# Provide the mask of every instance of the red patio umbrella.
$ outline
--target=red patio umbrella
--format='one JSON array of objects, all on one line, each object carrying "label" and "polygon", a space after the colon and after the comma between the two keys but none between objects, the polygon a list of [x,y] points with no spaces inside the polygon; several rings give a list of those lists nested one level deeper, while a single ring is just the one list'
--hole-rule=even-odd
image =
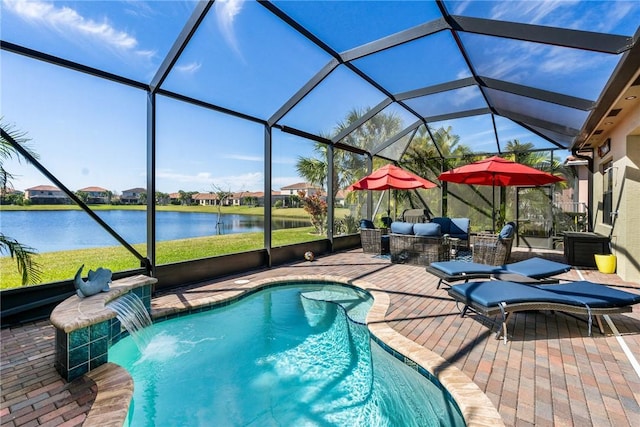
[{"label": "red patio umbrella", "polygon": [[[489,185],[493,186],[493,198],[495,201],[495,186],[539,186],[561,181],[565,179],[525,165],[495,156],[494,156],[470,164],[459,167],[443,173],[438,176],[438,180],[450,182],[473,185]],[[493,228],[495,232],[495,202],[492,206],[493,212]]]},{"label": "red patio umbrella", "polygon": [[[376,170],[369,175],[361,179],[347,188],[348,191],[357,190],[375,190],[379,191],[393,189],[412,189],[423,188],[427,189],[436,187],[437,185],[421,177],[392,164],[388,164]],[[388,215],[390,213],[388,207]]]}]

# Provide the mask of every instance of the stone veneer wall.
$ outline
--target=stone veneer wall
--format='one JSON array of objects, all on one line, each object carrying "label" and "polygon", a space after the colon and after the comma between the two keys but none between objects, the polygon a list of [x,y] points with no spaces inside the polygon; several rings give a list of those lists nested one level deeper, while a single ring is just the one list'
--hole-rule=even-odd
[{"label": "stone veneer wall", "polygon": [[136,294],[142,301],[147,311],[151,313],[151,298],[154,285],[157,279],[142,275],[117,280],[112,283],[108,292],[102,293],[85,298],[80,298],[75,295],[62,302],[53,311],[50,318],[51,322],[56,329],[56,356],[55,367],[62,377],[68,381],[74,380],[108,361],[108,348],[120,339],[122,334],[120,321],[116,317],[116,313],[105,306],[110,302],[128,293]]}]

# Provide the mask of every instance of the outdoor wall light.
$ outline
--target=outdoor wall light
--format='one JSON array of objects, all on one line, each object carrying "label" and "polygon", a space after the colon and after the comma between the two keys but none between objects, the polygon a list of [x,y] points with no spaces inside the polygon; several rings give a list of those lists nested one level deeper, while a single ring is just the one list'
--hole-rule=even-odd
[{"label": "outdoor wall light", "polygon": [[623,99],[627,100],[632,100],[637,98],[637,96],[633,95],[629,96],[628,96]]},{"label": "outdoor wall light", "polygon": [[610,121],[607,122],[604,122],[604,125],[611,125],[614,123]]}]

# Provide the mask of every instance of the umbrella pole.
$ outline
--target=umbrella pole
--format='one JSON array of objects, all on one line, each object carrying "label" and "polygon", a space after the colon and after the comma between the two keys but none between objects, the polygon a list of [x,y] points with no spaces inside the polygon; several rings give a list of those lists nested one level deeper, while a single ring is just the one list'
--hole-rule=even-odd
[{"label": "umbrella pole", "polygon": [[492,185],[492,232],[495,233],[495,178],[494,176],[494,181]]},{"label": "umbrella pole", "polygon": [[377,203],[373,213],[371,219],[374,220],[377,213],[383,200],[384,195],[384,191],[388,191],[386,190],[384,190],[379,199]]}]

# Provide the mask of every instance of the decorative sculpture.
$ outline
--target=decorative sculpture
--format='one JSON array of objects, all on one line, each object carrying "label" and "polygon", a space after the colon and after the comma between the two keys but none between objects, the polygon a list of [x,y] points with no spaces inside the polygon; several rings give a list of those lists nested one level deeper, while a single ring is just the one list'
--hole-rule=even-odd
[{"label": "decorative sculpture", "polygon": [[74,279],[74,284],[78,297],[82,298],[90,296],[101,292],[105,292],[109,291],[109,285],[111,281],[112,274],[111,270],[100,267],[94,272],[93,270],[89,270],[88,275],[88,280],[84,281],[81,276],[82,271],[84,267],[84,263],[77,272]]}]

